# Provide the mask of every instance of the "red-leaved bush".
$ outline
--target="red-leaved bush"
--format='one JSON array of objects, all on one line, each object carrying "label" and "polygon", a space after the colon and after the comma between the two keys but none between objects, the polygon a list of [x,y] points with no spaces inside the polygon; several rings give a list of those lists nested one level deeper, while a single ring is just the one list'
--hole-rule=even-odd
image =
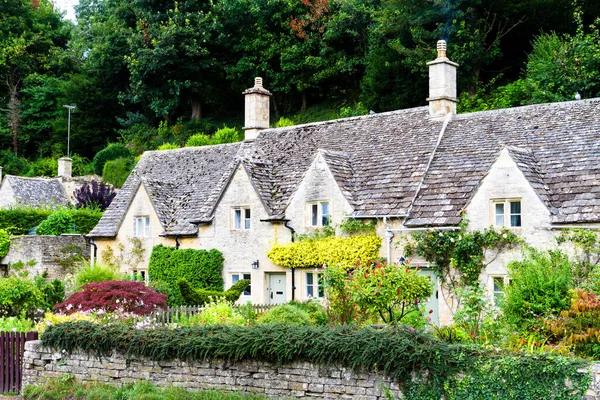
[{"label": "red-leaved bush", "polygon": [[83,286],[82,291],[75,293],[62,303],[55,306],[54,309],[67,315],[79,311],[91,311],[120,312],[133,313],[139,315],[146,315],[159,308],[167,309],[166,295],[158,293],[153,289],[148,287],[142,282],[113,280],[96,283],[91,283]]}]

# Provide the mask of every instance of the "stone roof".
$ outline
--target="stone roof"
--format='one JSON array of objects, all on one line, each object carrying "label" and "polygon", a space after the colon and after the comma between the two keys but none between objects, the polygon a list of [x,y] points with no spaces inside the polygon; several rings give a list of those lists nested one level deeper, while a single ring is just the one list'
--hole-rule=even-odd
[{"label": "stone roof", "polygon": [[452,116],[438,142],[445,121],[430,118],[426,107],[289,127],[263,130],[253,142],[145,153],[91,236],[115,236],[137,188],[142,184],[146,187],[167,234],[193,235],[197,230],[195,223],[210,221],[215,208],[235,169],[241,162],[272,220],[284,218],[287,206],[315,157],[322,154],[341,190],[354,210],[354,216],[404,216],[407,226],[442,226],[457,225],[465,208],[502,150],[506,149],[551,213],[553,223],[600,222],[600,99],[538,105]]},{"label": "stone roof", "polygon": [[69,203],[65,190],[59,178],[31,178],[6,175],[1,183],[4,185],[9,185],[13,192],[13,197],[16,204],[34,207],[43,207],[48,206],[50,207],[65,206]]}]

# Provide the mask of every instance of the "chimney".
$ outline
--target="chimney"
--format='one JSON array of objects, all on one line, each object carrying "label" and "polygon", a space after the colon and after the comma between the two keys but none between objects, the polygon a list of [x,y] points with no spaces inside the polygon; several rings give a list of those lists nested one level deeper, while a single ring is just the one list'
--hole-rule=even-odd
[{"label": "chimney", "polygon": [[269,98],[271,94],[268,90],[264,89],[262,82],[262,78],[256,76],[254,87],[250,88],[243,92],[245,96],[245,124],[244,128],[245,134],[245,141],[253,141],[262,129],[269,128],[270,117],[269,116]]},{"label": "chimney", "polygon": [[72,159],[67,157],[63,157],[58,159],[58,176],[63,178],[64,179],[71,179],[72,177]]},{"label": "chimney", "polygon": [[4,167],[0,166],[0,184],[2,183],[3,177],[2,172],[3,168]]},{"label": "chimney", "polygon": [[456,83],[456,69],[459,65],[451,61],[447,58],[446,51],[446,41],[440,39],[437,43],[437,49],[438,55],[435,60],[427,63],[429,67],[429,96],[427,100],[429,103],[429,114],[434,117],[442,117],[448,114],[456,114],[456,104],[458,103]]}]

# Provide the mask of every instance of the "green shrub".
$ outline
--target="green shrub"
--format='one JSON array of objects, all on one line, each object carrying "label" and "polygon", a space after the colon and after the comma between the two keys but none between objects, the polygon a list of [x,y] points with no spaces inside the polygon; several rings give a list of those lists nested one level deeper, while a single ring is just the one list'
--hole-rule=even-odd
[{"label": "green shrub", "polygon": [[38,275],[34,277],[34,283],[36,287],[40,292],[42,294],[43,302],[40,308],[47,311],[51,310],[53,306],[60,303],[64,300],[65,294],[65,288],[63,284],[60,280],[56,279],[48,281],[45,276]]},{"label": "green shrub", "polygon": [[323,306],[320,301],[312,299],[311,300],[300,302],[292,300],[288,303],[294,306],[301,310],[307,312],[311,320],[314,325],[326,325],[328,321],[326,309]]},{"label": "green shrub", "polygon": [[58,174],[58,163],[56,159],[50,158],[39,158],[31,164],[29,171],[27,172],[27,176],[34,177],[40,176],[45,177],[56,177]]},{"label": "green shrub", "polygon": [[226,291],[220,291],[205,289],[194,289],[186,279],[178,279],[177,284],[179,288],[179,292],[182,297],[183,304],[188,305],[195,305],[202,306],[216,300],[224,300],[232,303],[237,301],[250,284],[251,280],[240,280],[233,285]]},{"label": "green shrub", "polygon": [[216,131],[212,137],[212,144],[220,144],[231,143],[240,141],[240,136],[237,130],[234,128],[226,127],[226,126]]},{"label": "green shrub", "polygon": [[71,322],[48,327],[41,338],[43,346],[68,352],[82,351],[94,356],[107,356],[117,350],[133,358],[140,357],[158,361],[176,359],[195,361],[203,361],[212,359],[264,361],[279,365],[295,362],[309,362],[315,365],[338,366],[357,371],[376,371],[402,384],[403,398],[414,399],[483,399],[558,400],[579,399],[585,394],[590,382],[590,375],[585,361],[558,356],[506,354],[478,349],[471,346],[450,345],[436,339],[430,334],[409,328],[383,329],[344,327],[337,328],[275,324],[258,324],[251,326],[216,325],[169,329],[139,329],[124,325],[99,325],[89,322]]},{"label": "green shrub", "polygon": [[40,291],[30,279],[23,279],[16,277],[10,277],[6,278],[0,278],[0,317],[21,316],[27,313],[43,307],[44,303],[44,298]]},{"label": "green shrub", "polygon": [[547,314],[554,314],[569,307],[571,297],[569,293],[572,286],[572,266],[566,255],[559,251],[542,252],[530,249],[522,261],[516,261],[509,263],[508,268],[512,283],[505,288],[505,298],[501,305],[505,315],[513,324],[520,324],[524,321],[530,321]]},{"label": "green shrub", "polygon": [[223,256],[221,252],[215,249],[210,250],[180,249],[158,245],[153,248],[148,267],[149,278],[153,282],[160,282],[156,288],[167,294],[169,305],[180,305],[184,303],[177,287],[177,279],[186,279],[193,288],[222,291],[223,287],[222,269],[223,265]]},{"label": "green shrub", "polygon": [[159,145],[157,149],[158,150],[160,151],[165,150],[170,150],[179,149],[180,147],[179,145],[172,143],[162,143],[164,144]]},{"label": "green shrub", "polygon": [[3,174],[20,175],[26,174],[30,167],[30,166],[25,158],[17,156],[13,151],[7,149],[5,150],[0,150],[0,164],[3,168]]},{"label": "green shrub", "polygon": [[102,177],[105,182],[111,184],[117,188],[121,188],[124,183],[131,172],[134,166],[134,162],[132,158],[119,158],[117,159],[108,161],[104,164],[104,168],[102,173]]},{"label": "green shrub", "polygon": [[38,208],[19,206],[15,206],[7,209],[0,209],[0,229],[3,229],[13,235],[27,235],[31,229],[37,226],[49,216],[54,211],[49,209]]},{"label": "green shrub", "polygon": [[70,209],[69,212],[72,218],[74,226],[74,232],[81,234],[87,234],[95,227],[102,216],[103,212],[98,209],[88,208],[84,208]]},{"label": "green shrub", "polygon": [[90,283],[117,280],[123,280],[125,277],[114,268],[96,263],[92,265],[88,262],[80,267],[76,273],[75,280],[77,290],[83,286]]},{"label": "green shrub", "polygon": [[0,318],[0,332],[14,331],[19,332],[29,332],[35,330],[35,325],[33,321],[29,319],[24,318],[12,317],[5,318]]},{"label": "green shrub", "polygon": [[95,170],[94,167],[94,163],[89,161],[87,158],[80,156],[76,154],[69,155],[72,160],[72,176],[82,176],[87,175],[94,174]]},{"label": "green shrub", "polygon": [[5,230],[4,229],[0,229],[0,260],[8,254],[10,248],[11,240],[9,233]]},{"label": "green shrub", "polygon": [[217,325],[221,324],[232,325],[236,325],[240,326],[246,324],[246,319],[236,311],[228,301],[222,300],[217,300],[217,301],[206,304],[204,310],[198,314],[190,317],[190,322],[194,324],[211,325]]},{"label": "green shrub", "polygon": [[283,127],[294,126],[295,124],[293,120],[283,117],[281,117],[275,124],[275,128],[279,128]]},{"label": "green shrub", "polygon": [[119,143],[113,143],[115,144],[110,144],[104,149],[98,152],[95,156],[93,160],[94,168],[94,172],[98,175],[103,175],[104,170],[104,166],[107,161],[115,160],[121,158],[132,159],[133,155],[130,149]]},{"label": "green shrub", "polygon": [[299,325],[304,326],[311,325],[315,325],[313,320],[310,317],[308,313],[297,306],[290,304],[283,304],[285,305],[280,305],[273,308],[264,313],[264,315],[259,318],[257,322],[263,324],[269,324],[278,323],[288,325]]},{"label": "green shrub", "polygon": [[212,140],[211,140],[210,136],[209,136],[205,134],[195,134],[190,137],[187,141],[185,145],[185,147],[207,146],[212,144]]},{"label": "green shrub", "polygon": [[69,210],[61,209],[56,211],[51,214],[37,227],[36,232],[37,235],[59,235],[67,233],[75,233],[75,227],[72,216]]}]

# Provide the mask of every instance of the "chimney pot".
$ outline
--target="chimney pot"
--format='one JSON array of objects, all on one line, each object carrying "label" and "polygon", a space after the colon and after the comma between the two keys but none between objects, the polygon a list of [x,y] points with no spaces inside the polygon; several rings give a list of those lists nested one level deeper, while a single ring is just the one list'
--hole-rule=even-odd
[{"label": "chimney pot", "polygon": [[437,58],[447,58],[447,44],[445,40],[439,40],[437,43],[437,51],[438,55]]},{"label": "chimney pot", "polygon": [[71,179],[72,177],[72,159],[68,157],[63,157],[58,159],[58,176],[63,178],[64,179]]},{"label": "chimney pot", "polygon": [[257,88],[263,88],[263,81],[261,77],[255,77],[255,83],[254,87]]},{"label": "chimney pot", "polygon": [[456,105],[458,102],[456,80],[456,70],[459,65],[447,59],[447,45],[445,40],[439,40],[437,43],[437,58],[427,63],[429,67],[429,96],[427,100],[429,103],[429,114],[433,117],[443,117],[448,114],[456,114]]},{"label": "chimney pot", "polygon": [[270,120],[270,99],[271,93],[263,87],[263,81],[261,77],[256,77],[254,81],[254,87],[250,88],[243,92],[245,96],[245,124],[244,128],[245,136],[245,141],[253,141],[258,135],[261,129],[269,128]]}]

